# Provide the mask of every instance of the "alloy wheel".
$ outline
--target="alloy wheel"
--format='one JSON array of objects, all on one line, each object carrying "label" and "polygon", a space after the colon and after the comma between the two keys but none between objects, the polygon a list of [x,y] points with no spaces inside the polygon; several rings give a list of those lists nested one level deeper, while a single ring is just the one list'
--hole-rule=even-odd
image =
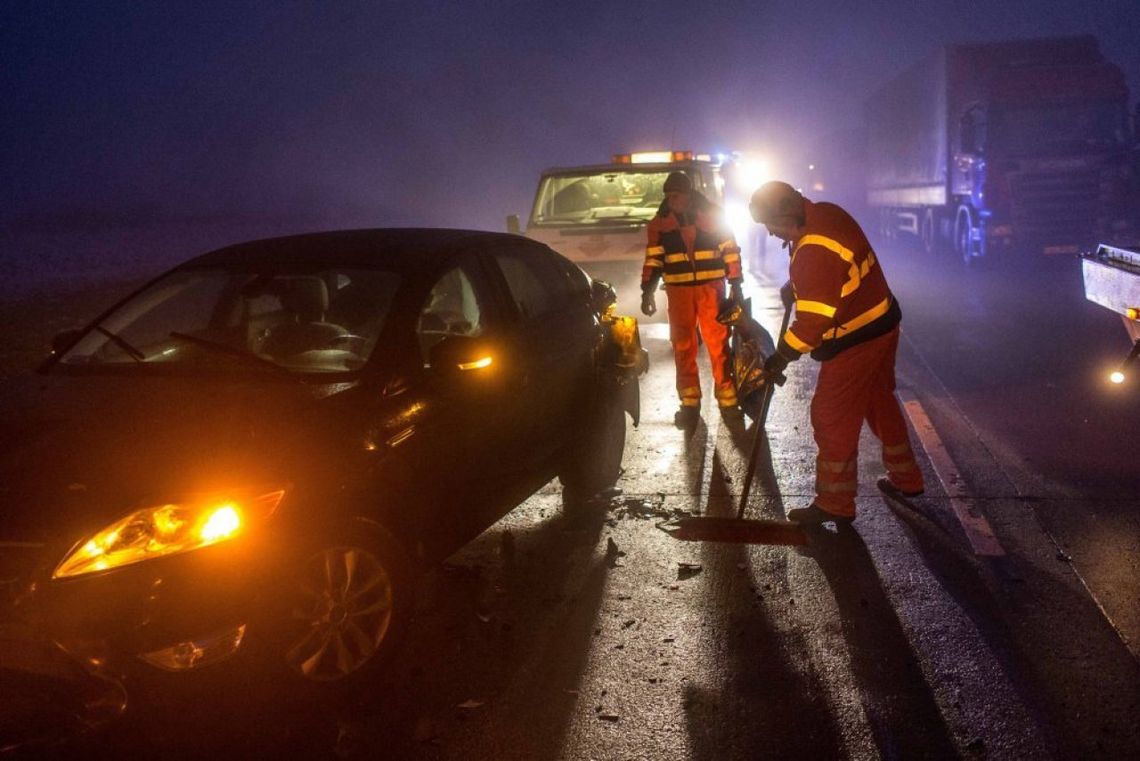
[{"label": "alloy wheel", "polygon": [[306,679],[322,682],[338,681],[360,669],[376,655],[385,639],[392,621],[394,591],[391,576],[381,561],[370,552],[359,547],[338,546],[327,548],[311,556],[304,565],[291,612],[294,634],[285,656],[288,665]]}]

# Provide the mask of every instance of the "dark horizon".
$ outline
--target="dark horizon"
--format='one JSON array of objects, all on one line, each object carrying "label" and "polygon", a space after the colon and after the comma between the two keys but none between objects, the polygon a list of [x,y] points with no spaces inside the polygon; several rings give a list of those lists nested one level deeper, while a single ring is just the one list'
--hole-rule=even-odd
[{"label": "dark horizon", "polygon": [[814,140],[858,127],[863,99],[877,86],[944,43],[1080,34],[1095,34],[1106,57],[1124,70],[1134,102],[1140,90],[1140,51],[1134,40],[1140,9],[1134,2],[1072,3],[1000,2],[972,9],[894,4],[861,12],[841,2],[722,3],[708,10],[662,1],[615,6],[517,3],[393,3],[313,8],[273,2],[234,6],[9,4],[0,12],[1,78],[8,99],[0,131],[4,143],[3,264],[31,272],[16,237],[135,229],[164,224],[258,233],[319,227],[422,225],[501,229],[507,213],[527,214],[539,170],[551,166],[604,162],[614,152],[667,147],[705,151],[748,149],[770,154],[776,175],[790,155],[805,155]]}]

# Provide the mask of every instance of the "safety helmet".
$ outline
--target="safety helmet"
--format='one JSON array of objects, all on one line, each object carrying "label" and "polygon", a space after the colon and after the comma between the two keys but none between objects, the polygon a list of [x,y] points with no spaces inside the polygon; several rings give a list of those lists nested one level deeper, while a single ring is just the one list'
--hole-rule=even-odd
[{"label": "safety helmet", "polygon": [[665,180],[663,189],[665,193],[677,192],[682,193],[691,193],[693,189],[692,179],[682,171],[674,171],[669,174]]},{"label": "safety helmet", "polygon": [[804,217],[804,198],[797,190],[787,183],[779,181],[770,181],[759,188],[752,195],[749,208],[753,220],[762,225],[782,217],[789,217],[794,218],[802,224]]}]

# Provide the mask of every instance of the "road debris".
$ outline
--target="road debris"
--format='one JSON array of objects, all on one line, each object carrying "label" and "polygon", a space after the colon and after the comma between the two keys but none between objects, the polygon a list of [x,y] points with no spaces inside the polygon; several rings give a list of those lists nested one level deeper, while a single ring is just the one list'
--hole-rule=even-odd
[{"label": "road debris", "polygon": [[678,569],[677,576],[678,580],[685,580],[700,573],[704,567],[701,564],[687,561],[678,561]]}]

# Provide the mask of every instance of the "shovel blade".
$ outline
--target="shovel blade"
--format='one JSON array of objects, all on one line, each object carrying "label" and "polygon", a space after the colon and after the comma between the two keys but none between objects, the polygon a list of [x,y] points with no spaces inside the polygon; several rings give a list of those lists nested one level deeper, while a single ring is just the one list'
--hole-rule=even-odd
[{"label": "shovel blade", "polygon": [[661,525],[661,529],[677,540],[688,541],[717,542],[744,544],[785,545],[803,546],[807,544],[809,538],[798,524],[785,520],[763,519],[743,519],[723,517],[693,516],[678,519]]}]

